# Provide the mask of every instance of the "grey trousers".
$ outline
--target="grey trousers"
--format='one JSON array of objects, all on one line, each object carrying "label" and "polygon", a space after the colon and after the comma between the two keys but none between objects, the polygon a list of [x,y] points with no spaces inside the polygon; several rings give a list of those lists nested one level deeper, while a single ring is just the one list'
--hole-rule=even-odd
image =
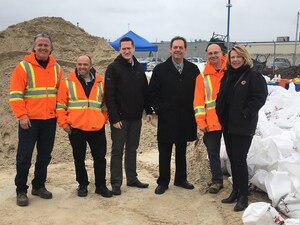
[{"label": "grey trousers", "polygon": [[111,132],[112,146],[110,167],[111,177],[111,185],[114,186],[119,187],[122,185],[123,177],[122,167],[123,155],[123,151],[125,146],[125,156],[124,163],[127,183],[131,183],[135,182],[137,178],[136,167],[137,150],[139,145],[140,135],[142,122],[139,120],[128,121],[122,120],[122,129],[114,128],[111,124]]}]

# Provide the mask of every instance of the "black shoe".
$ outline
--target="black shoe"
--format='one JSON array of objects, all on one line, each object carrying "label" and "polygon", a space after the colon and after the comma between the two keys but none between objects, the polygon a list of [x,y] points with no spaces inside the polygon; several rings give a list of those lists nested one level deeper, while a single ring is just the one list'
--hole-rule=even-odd
[{"label": "black shoe", "polygon": [[241,195],[238,200],[237,203],[234,208],[234,211],[242,211],[248,207],[248,196],[246,195]]},{"label": "black shoe", "polygon": [[144,188],[148,188],[149,184],[140,182],[137,178],[136,181],[132,183],[127,183],[127,186],[133,187]]},{"label": "black shoe", "polygon": [[79,185],[77,189],[77,195],[80,197],[86,197],[88,194],[87,186],[85,185]]},{"label": "black shoe", "polygon": [[168,186],[158,185],[155,190],[155,194],[161,194],[165,193],[165,192],[168,188]]},{"label": "black shoe", "polygon": [[194,189],[194,185],[188,182],[189,181],[185,181],[182,183],[176,183],[175,181],[174,185],[177,186],[187,189]]},{"label": "black shoe", "polygon": [[115,195],[121,195],[121,191],[120,187],[116,186],[112,186],[112,194]]},{"label": "black shoe", "polygon": [[108,197],[106,198],[111,197],[113,196],[113,193],[105,186],[107,185],[100,185],[100,186],[96,188],[95,193],[96,193],[102,196],[103,197]]},{"label": "black shoe", "polygon": [[226,198],[221,200],[221,202],[227,204],[235,202],[235,199],[236,201],[238,195],[238,191],[234,190],[233,190],[229,196],[229,197]]},{"label": "black shoe", "polygon": [[29,202],[28,198],[26,193],[18,193],[17,196],[16,201],[18,206],[27,206]]},{"label": "black shoe", "polygon": [[48,191],[45,187],[43,187],[36,189],[32,189],[32,190],[31,194],[34,195],[41,197],[39,198],[48,199],[52,199],[52,193]]}]

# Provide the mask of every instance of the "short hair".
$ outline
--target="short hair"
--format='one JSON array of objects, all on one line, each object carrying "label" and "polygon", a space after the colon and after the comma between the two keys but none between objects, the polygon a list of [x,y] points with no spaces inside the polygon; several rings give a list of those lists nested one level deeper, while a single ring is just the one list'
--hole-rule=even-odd
[{"label": "short hair", "polygon": [[53,51],[52,39],[51,39],[50,35],[46,32],[42,32],[34,36],[33,48],[33,52],[35,52],[34,48],[36,43],[36,39],[40,37],[46,38],[49,39],[51,46],[51,51]]},{"label": "short hair", "polygon": [[185,38],[180,36],[177,36],[173,38],[172,39],[170,43],[170,48],[172,48],[173,42],[177,40],[182,40],[184,43],[184,47],[187,48],[187,42]]},{"label": "short hair", "polygon": [[211,38],[207,46],[205,51],[207,52],[208,47],[213,44],[216,44],[220,46],[222,52],[226,54],[227,52],[227,47],[225,45],[225,41],[217,38]]},{"label": "short hair", "polygon": [[130,41],[131,42],[133,47],[134,47],[134,42],[131,38],[127,37],[123,37],[119,42],[119,49],[121,47],[121,43],[123,42],[127,42]]},{"label": "short hair", "polygon": [[236,45],[234,46],[229,50],[227,60],[227,65],[231,65],[230,62],[230,56],[232,51],[236,51],[238,55],[239,55],[243,58],[245,62],[244,65],[249,65],[251,69],[253,66],[253,62],[250,54],[246,48],[244,46],[240,45]]}]

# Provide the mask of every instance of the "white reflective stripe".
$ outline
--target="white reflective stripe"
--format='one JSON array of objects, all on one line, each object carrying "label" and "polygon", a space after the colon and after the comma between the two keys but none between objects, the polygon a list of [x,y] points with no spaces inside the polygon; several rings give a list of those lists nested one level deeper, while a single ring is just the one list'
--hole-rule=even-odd
[{"label": "white reflective stripe", "polygon": [[57,86],[59,76],[60,70],[60,65],[57,63],[56,63],[54,68],[55,76],[55,80],[56,78],[55,82],[55,86]]},{"label": "white reflective stripe", "polygon": [[204,78],[204,82],[206,94],[206,102],[210,102],[212,99],[211,100],[212,92],[211,94],[212,90],[210,77],[209,75],[205,75]]},{"label": "white reflective stripe", "polygon": [[216,103],[217,102],[213,101],[209,103],[208,104],[207,102],[205,107],[208,108],[215,108],[216,104]]},{"label": "white reflective stripe", "polygon": [[195,107],[194,109],[194,113],[196,116],[201,114],[205,114],[206,112],[205,108],[203,107]]},{"label": "white reflective stripe", "polygon": [[67,109],[67,106],[58,102],[57,103],[56,109],[58,110],[61,109]]},{"label": "white reflective stripe", "polygon": [[12,101],[23,100],[24,98],[23,92],[17,91],[12,91],[11,90],[10,95],[9,101]]},{"label": "white reflective stripe", "polygon": [[34,70],[33,69],[31,64],[24,60],[21,63],[22,67],[24,68],[28,78],[28,88],[35,88]]},{"label": "white reflective stripe", "polygon": [[75,90],[75,83],[69,80],[66,80],[66,83],[69,90],[71,100],[75,101],[77,100],[77,96]]}]

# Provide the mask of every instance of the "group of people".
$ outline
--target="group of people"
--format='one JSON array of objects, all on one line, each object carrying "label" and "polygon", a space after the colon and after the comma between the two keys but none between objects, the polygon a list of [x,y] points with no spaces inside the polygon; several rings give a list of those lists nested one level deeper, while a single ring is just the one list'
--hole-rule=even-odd
[{"label": "group of people", "polygon": [[[163,194],[168,189],[171,178],[171,158],[173,145],[175,148],[175,169],[174,185],[187,189],[194,189],[194,185],[187,180],[186,152],[187,142],[197,140],[197,128],[203,132],[203,141],[207,148],[212,176],[212,183],[209,188],[209,193],[218,193],[223,186],[223,177],[220,161],[220,146],[222,134],[224,138],[227,152],[231,163],[233,182],[232,192],[228,198],[222,200],[223,204],[237,201],[234,211],[244,210],[248,204],[247,192],[248,178],[246,157],[254,134],[258,118],[258,111],[264,105],[267,95],[267,87],[262,75],[252,70],[251,56],[243,46],[235,46],[229,51],[227,59],[223,46],[217,43],[210,43],[207,49],[208,62],[204,70],[200,72],[197,66],[184,58],[187,50],[187,41],[179,36],[173,38],[170,43],[170,58],[155,67],[149,84],[143,68],[134,55],[135,48],[133,40],[127,37],[121,39],[119,43],[120,54],[107,68],[104,78],[97,73],[88,54],[77,57],[75,70],[62,80],[62,69],[51,54],[53,48],[50,36],[46,33],[35,35],[32,53],[24,57],[23,61],[18,64],[12,74],[10,88],[10,106],[19,123],[18,133],[19,139],[16,160],[16,174],[15,181],[17,197],[16,201],[18,206],[27,206],[29,202],[27,195],[28,186],[27,182],[33,151],[36,145],[37,153],[31,193],[45,199],[52,199],[52,193],[46,189],[47,168],[50,162],[55,139],[56,123],[67,133],[72,147],[76,177],[78,183],[77,196],[87,197],[89,181],[85,165],[87,142],[90,148],[93,161],[95,180],[95,193],[105,197],[122,194],[121,188],[123,180],[123,154],[127,187],[147,188],[149,184],[139,181],[137,171],[137,150],[139,145],[143,113],[146,112],[146,120],[152,124],[154,112],[158,123],[157,136],[159,156],[159,173],[155,194]],[[110,181],[112,189],[108,189],[106,183],[106,159],[107,145],[105,131],[105,125],[109,119],[112,143],[110,165]]]}]

